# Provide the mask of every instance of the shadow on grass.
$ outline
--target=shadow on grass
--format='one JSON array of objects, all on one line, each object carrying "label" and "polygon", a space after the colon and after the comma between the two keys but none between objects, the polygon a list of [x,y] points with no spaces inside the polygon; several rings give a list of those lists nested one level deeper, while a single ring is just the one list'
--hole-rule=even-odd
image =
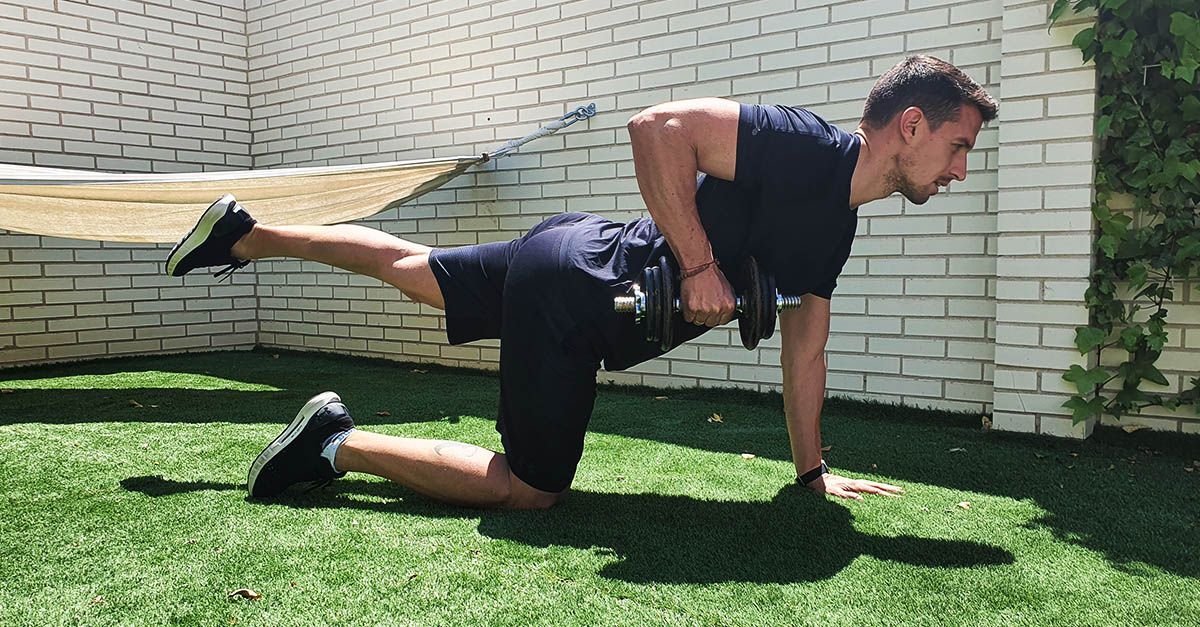
[{"label": "shadow on grass", "polygon": [[[827,402],[822,425],[824,443],[834,445],[827,458],[839,473],[879,475],[914,490],[920,484],[1031,501],[1046,512],[1029,525],[1048,530],[1060,539],[1101,553],[1117,568],[1140,574],[1147,565],[1180,575],[1200,579],[1200,471],[1185,473],[1183,468],[1200,457],[1200,438],[1103,429],[1084,442],[980,431],[976,416],[832,400]],[[152,389],[126,390],[23,390],[0,396],[0,424],[107,422],[183,422],[284,423],[310,395],[329,388],[341,393],[361,426],[437,421],[449,416],[494,416],[498,383],[493,374],[375,360],[315,354],[256,351],[129,359],[6,371],[2,380],[144,370],[190,372],[270,385],[282,392]],[[790,460],[780,396],[718,390],[660,390],[610,387],[602,390],[589,429],[594,432],[644,439],[718,453],[752,452],[764,459]],[[724,415],[721,423],[706,422],[712,412]],[[143,408],[133,408],[127,401],[136,399]],[[375,416],[383,409],[392,417]]]},{"label": "shadow on grass", "polygon": [[[681,496],[587,492],[573,492],[565,502],[545,512],[516,512],[472,510],[444,506],[422,498],[398,500],[399,488],[389,483],[350,479],[334,483],[330,488],[263,506],[351,508],[434,517],[478,518],[480,534],[536,547],[565,546],[614,554],[619,560],[600,569],[599,575],[633,583],[709,583],[732,582],[784,583],[815,581],[832,577],[861,555],[932,568],[964,568],[1013,564],[1014,556],[1001,548],[973,542],[904,536],[888,537],[859,533],[851,523],[851,514],[845,507],[813,495],[794,485],[782,488],[770,502],[710,501]],[[242,485],[214,482],[179,482],[152,475],[122,480],[122,487],[154,497],[206,490],[244,490]]]}]

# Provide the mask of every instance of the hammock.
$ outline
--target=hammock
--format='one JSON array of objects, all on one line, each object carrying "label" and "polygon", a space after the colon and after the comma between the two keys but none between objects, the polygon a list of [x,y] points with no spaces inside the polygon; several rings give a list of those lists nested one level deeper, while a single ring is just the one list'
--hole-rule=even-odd
[{"label": "hammock", "polygon": [[262,223],[282,225],[325,225],[357,220],[399,205],[443,185],[472,166],[505,155],[528,142],[595,115],[595,104],[578,109],[526,136],[483,155],[356,165],[174,174],[123,174],[0,164],[0,229],[47,236],[116,242],[173,243],[193,226],[201,209],[225,193],[234,194]]}]

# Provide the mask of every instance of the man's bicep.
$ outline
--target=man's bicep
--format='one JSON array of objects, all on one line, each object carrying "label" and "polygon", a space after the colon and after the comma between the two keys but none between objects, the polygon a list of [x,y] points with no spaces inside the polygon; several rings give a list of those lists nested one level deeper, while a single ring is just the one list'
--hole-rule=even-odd
[{"label": "man's bicep", "polygon": [[782,358],[786,361],[805,361],[818,359],[823,356],[829,332],[830,322],[830,300],[809,294],[805,294],[802,299],[801,307],[784,311],[780,314],[783,354]]}]

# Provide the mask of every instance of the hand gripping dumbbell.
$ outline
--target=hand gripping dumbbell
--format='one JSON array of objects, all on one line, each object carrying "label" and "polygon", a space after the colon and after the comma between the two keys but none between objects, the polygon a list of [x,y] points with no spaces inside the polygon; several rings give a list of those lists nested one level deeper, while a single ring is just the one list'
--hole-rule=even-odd
[{"label": "hand gripping dumbbell", "polygon": [[[643,270],[641,284],[635,283],[629,295],[616,297],[614,301],[614,311],[634,314],[636,321],[644,326],[647,342],[659,342],[663,351],[672,348],[674,333],[674,314],[680,311],[678,293],[680,288],[670,264],[665,257],[660,257],[658,265],[650,266]],[[774,277],[761,271],[756,260],[751,256],[743,266],[742,281],[747,290],[735,298],[738,323],[743,347],[753,350],[761,340],[770,338],[774,333],[777,315],[781,310],[799,308],[801,296],[783,296],[776,291]]]}]

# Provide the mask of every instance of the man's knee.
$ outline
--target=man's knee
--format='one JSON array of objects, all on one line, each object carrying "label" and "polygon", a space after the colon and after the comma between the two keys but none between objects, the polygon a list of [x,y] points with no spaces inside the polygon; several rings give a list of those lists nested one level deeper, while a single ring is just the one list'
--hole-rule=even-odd
[{"label": "man's knee", "polygon": [[560,492],[549,492],[537,489],[527,484],[510,471],[509,476],[508,490],[503,503],[504,509],[547,509],[564,499],[569,489],[565,489]]}]

